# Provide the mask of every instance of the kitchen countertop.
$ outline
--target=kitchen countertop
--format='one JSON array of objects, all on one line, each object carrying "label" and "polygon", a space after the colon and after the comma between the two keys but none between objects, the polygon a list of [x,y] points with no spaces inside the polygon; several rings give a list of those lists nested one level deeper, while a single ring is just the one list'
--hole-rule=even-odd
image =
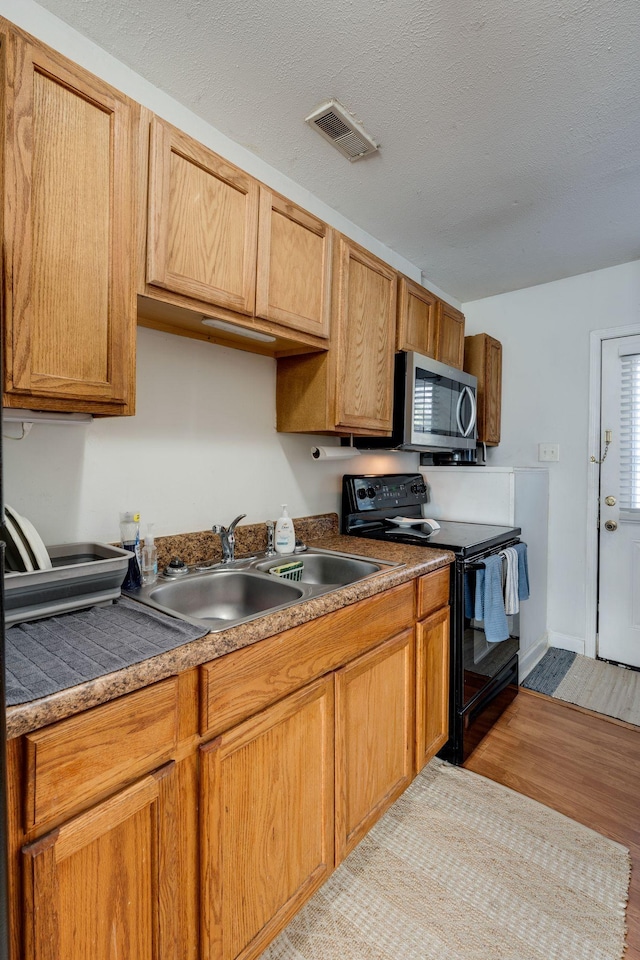
[{"label": "kitchen countertop", "polygon": [[386,590],[447,565],[454,560],[454,555],[448,551],[343,536],[337,533],[337,522],[324,525],[313,524],[306,530],[322,534],[318,539],[306,539],[308,546],[355,554],[403,565],[381,571],[367,579],[219,632],[213,633],[141,662],[31,702],[7,708],[7,739],[14,738],[165,678],[182,672]]}]

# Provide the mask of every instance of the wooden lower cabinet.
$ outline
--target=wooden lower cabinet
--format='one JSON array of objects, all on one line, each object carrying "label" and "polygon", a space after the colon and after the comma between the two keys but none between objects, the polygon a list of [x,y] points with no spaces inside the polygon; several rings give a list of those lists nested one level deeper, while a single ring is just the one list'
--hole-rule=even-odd
[{"label": "wooden lower cabinet", "polygon": [[413,776],[447,739],[448,659],[448,568],[441,568],[413,583],[408,582],[210,662],[13,740],[8,745],[11,937],[17,960],[254,960],[410,783]]},{"label": "wooden lower cabinet", "polygon": [[327,877],[333,868],[334,805],[333,728],[333,677],[318,680],[244,722],[201,748],[201,850],[202,956],[208,960],[245,960],[257,956]]},{"label": "wooden lower cabinet", "polygon": [[385,811],[410,783],[413,771],[413,630],[408,630],[353,661],[336,673],[336,863],[341,862]]},{"label": "wooden lower cabinet", "polygon": [[416,761],[415,765],[416,773],[444,746],[449,736],[449,633],[450,615],[448,605],[416,625]]},{"label": "wooden lower cabinet", "polygon": [[176,891],[180,879],[176,871],[177,835],[172,817],[174,808],[175,764],[171,763],[23,848],[25,924],[25,960],[111,960],[124,956],[131,960],[176,960],[186,955],[179,945]]}]

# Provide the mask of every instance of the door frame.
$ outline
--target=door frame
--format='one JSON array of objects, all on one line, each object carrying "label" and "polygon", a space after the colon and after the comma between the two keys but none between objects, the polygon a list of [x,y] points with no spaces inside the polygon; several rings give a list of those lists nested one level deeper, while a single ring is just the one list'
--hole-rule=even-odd
[{"label": "door frame", "polygon": [[[599,543],[598,525],[600,469],[586,460],[589,470],[587,482],[586,571],[585,577],[586,609],[585,655],[592,658],[597,658],[598,555]],[[601,357],[603,341],[623,337],[640,335],[640,323],[598,330],[590,332],[589,418],[588,435],[588,456],[599,456],[601,428],[600,424],[601,412]]]}]

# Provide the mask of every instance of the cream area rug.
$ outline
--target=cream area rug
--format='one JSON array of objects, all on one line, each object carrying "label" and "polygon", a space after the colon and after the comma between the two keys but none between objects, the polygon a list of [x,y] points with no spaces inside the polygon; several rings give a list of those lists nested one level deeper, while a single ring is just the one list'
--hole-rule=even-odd
[{"label": "cream area rug", "polygon": [[550,648],[539,663],[526,678],[522,686],[580,706],[604,715],[616,718],[640,726],[640,672],[557,648]]},{"label": "cream area rug", "polygon": [[260,960],[621,960],[624,948],[625,914],[630,868],[628,850],[552,810],[480,776],[437,760],[433,760],[317,893],[262,955]]}]

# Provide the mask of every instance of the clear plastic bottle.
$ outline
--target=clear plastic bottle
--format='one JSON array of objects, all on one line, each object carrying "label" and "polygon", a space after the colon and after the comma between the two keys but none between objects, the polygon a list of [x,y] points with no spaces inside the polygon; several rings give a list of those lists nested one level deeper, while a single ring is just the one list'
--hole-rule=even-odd
[{"label": "clear plastic bottle", "polygon": [[152,584],[156,582],[158,573],[158,557],[153,534],[153,524],[147,524],[146,533],[142,555],[142,580],[144,584]]},{"label": "clear plastic bottle", "polygon": [[142,585],[142,577],[138,558],[139,552],[139,514],[131,512],[126,512],[120,514],[120,527],[122,547],[131,553],[125,578],[122,585],[123,590],[138,590]]}]

